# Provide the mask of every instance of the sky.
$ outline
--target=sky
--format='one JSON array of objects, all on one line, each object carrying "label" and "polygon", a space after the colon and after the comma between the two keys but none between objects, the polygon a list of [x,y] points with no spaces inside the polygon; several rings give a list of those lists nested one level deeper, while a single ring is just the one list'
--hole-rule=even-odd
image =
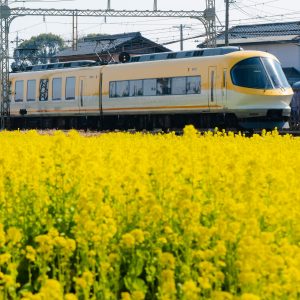
[{"label": "sky", "polygon": [[[189,40],[184,41],[184,50],[195,49],[198,44],[204,40],[195,36],[204,35],[205,31],[203,24],[200,21],[188,18],[130,18],[110,17],[106,18],[106,23],[104,17],[78,17],[78,36],[82,37],[90,33],[107,34],[114,34],[140,31],[144,37],[158,43],[163,44],[179,40],[180,32],[178,27],[180,24],[184,25],[183,36]],[[300,0],[231,0],[230,9],[230,26],[263,23],[288,22],[300,21]],[[16,45],[17,37],[19,41],[25,40],[42,33],[52,33],[60,35],[65,41],[70,42],[72,38],[72,18],[70,17],[26,16],[28,17],[19,17],[13,20],[11,25],[9,38],[11,47],[10,53]],[[20,7],[30,8],[83,9],[106,9],[108,4],[108,0],[19,0],[7,2],[11,8]],[[158,10],[190,10],[203,11],[206,7],[206,0],[157,0]],[[111,9],[120,10],[153,10],[154,0],[110,0],[110,5]],[[225,10],[224,0],[215,0],[218,31],[224,30]],[[166,45],[170,50],[177,51],[181,48],[179,43],[174,43]]]}]

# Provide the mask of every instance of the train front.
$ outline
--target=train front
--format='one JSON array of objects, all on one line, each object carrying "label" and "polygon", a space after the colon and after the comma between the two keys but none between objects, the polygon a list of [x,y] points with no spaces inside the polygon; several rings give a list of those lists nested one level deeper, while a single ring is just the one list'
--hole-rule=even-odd
[{"label": "train front", "polygon": [[244,128],[259,129],[265,129],[282,128],[286,126],[291,113],[290,103],[292,98],[293,92],[286,78],[279,61],[272,55],[268,53],[257,51],[242,51],[234,53],[230,60],[230,75],[231,81],[227,87],[227,109],[235,114],[238,120],[239,125]]}]

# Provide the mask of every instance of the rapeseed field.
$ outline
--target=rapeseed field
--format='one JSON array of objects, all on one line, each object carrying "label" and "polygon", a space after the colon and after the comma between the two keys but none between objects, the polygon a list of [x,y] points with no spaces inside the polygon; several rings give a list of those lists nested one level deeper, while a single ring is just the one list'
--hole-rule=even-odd
[{"label": "rapeseed field", "polygon": [[182,137],[174,134],[111,133],[88,137],[73,131],[42,135],[36,132],[0,132],[0,299],[47,300],[103,299],[140,300],[147,299],[170,300],[193,300],[204,299],[227,300],[253,300],[300,299],[300,140],[287,135],[279,136],[277,132],[263,133],[249,138],[231,133],[210,132],[200,135],[193,127],[187,126]]}]

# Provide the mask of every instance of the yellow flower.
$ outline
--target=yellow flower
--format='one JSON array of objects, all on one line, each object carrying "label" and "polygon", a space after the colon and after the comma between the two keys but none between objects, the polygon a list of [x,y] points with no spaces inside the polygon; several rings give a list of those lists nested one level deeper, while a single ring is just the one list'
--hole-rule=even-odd
[{"label": "yellow flower", "polygon": [[5,233],[3,228],[3,224],[0,223],[0,248],[4,246],[6,241],[6,238]]},{"label": "yellow flower", "polygon": [[132,299],[129,293],[127,292],[122,292],[121,295],[121,300],[132,300]]},{"label": "yellow flower", "polygon": [[260,297],[257,296],[253,294],[249,293],[244,293],[243,295],[242,293],[241,300],[260,300]]},{"label": "yellow flower", "polygon": [[183,284],[182,289],[184,297],[184,299],[191,300],[198,300],[200,296],[199,291],[200,293],[200,289],[197,285],[193,280],[188,280]]},{"label": "yellow flower", "polygon": [[127,234],[123,234],[121,241],[121,244],[124,246],[122,247],[129,248],[133,248],[135,245],[135,239],[133,235],[129,233],[125,233]]},{"label": "yellow flower", "polygon": [[143,292],[139,291],[133,291],[131,297],[132,300],[144,300],[145,298],[145,294]]},{"label": "yellow flower", "polygon": [[218,291],[214,291],[212,294],[212,299],[217,300],[232,300],[233,298],[232,294],[228,293],[229,292]]},{"label": "yellow flower", "polygon": [[19,229],[14,227],[10,227],[7,231],[7,240],[13,245],[14,245],[21,241],[22,237],[22,234],[20,230]]},{"label": "yellow flower", "polygon": [[73,294],[69,293],[67,294],[65,294],[64,299],[65,300],[78,300],[77,296]]},{"label": "yellow flower", "polygon": [[49,299],[58,300],[63,300],[63,290],[60,283],[56,280],[52,279],[47,279],[44,285],[41,287],[40,294],[41,295],[43,300]]},{"label": "yellow flower", "polygon": [[36,252],[34,248],[32,246],[28,245],[26,247],[26,258],[32,262],[35,262],[36,256]]},{"label": "yellow flower", "polygon": [[138,229],[135,229],[130,232],[130,233],[134,238],[136,243],[141,244],[139,243],[143,243],[144,239],[144,232],[142,230]]},{"label": "yellow flower", "polygon": [[161,254],[161,264],[163,268],[174,269],[175,267],[175,259],[172,253],[166,252],[165,252]]},{"label": "yellow flower", "polygon": [[3,253],[5,254],[0,254],[0,266],[9,262],[11,258],[11,254],[7,253]]}]

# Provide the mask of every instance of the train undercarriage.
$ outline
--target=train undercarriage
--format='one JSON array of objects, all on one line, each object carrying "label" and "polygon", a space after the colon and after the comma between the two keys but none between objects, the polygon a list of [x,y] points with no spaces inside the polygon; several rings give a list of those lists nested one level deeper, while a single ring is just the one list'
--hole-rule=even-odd
[{"label": "train undercarriage", "polygon": [[80,116],[32,116],[26,115],[10,118],[10,129],[59,129],[66,130],[70,129],[87,130],[125,130],[134,129],[139,131],[144,130],[150,130],[159,129],[166,131],[185,128],[184,126],[192,124],[197,128],[202,129],[216,128],[223,129],[265,129],[282,128],[283,124],[288,121],[288,117],[284,117],[279,114],[258,118],[251,118],[239,119],[232,113],[191,113],[187,114],[152,114],[130,115],[104,115]]}]

